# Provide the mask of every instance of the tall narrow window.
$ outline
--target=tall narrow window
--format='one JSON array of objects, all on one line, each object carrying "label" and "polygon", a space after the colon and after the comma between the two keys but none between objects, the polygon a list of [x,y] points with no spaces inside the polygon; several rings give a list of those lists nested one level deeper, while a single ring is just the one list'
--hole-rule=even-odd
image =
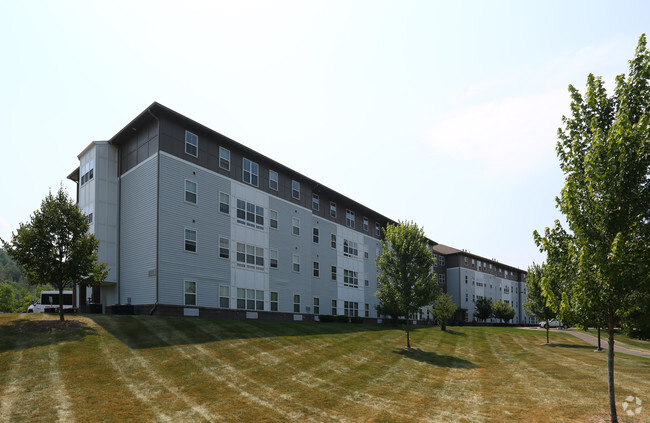
[{"label": "tall narrow window", "polygon": [[363,230],[366,232],[370,231],[369,230],[369,222],[367,217],[364,217],[363,220]]},{"label": "tall narrow window", "polygon": [[270,292],[270,310],[273,311],[278,311],[278,292]]},{"label": "tall narrow window", "polygon": [[273,190],[278,191],[278,175],[277,171],[269,170],[269,188]]},{"label": "tall narrow window", "polygon": [[246,290],[243,288],[237,288],[237,308],[240,309],[245,309],[246,307]]},{"label": "tall narrow window", "polygon": [[294,313],[300,313],[300,295],[298,294],[294,294]]},{"label": "tall narrow window", "polygon": [[185,229],[185,251],[196,252],[197,250],[197,234],[195,230],[187,229]]},{"label": "tall narrow window", "polygon": [[320,266],[319,262],[315,261],[314,263],[313,261],[313,276],[316,277],[320,277]]},{"label": "tall narrow window", "polygon": [[292,258],[293,267],[293,271],[296,272],[300,272],[300,255],[294,254]]},{"label": "tall narrow window", "polygon": [[369,317],[369,304],[366,303],[365,306],[365,317]]},{"label": "tall narrow window", "polygon": [[222,192],[220,192],[219,195],[219,209],[221,213],[230,214],[230,195]]},{"label": "tall narrow window", "polygon": [[317,244],[319,243],[319,228],[314,227],[313,230],[313,242]]},{"label": "tall narrow window", "polygon": [[378,223],[376,223],[375,226],[375,235],[379,237],[381,234],[380,224]]},{"label": "tall narrow window", "polygon": [[197,202],[197,184],[194,182],[189,180],[185,180],[185,201],[190,202],[188,203],[196,204]]},{"label": "tall narrow window", "polygon": [[292,180],[292,197],[295,199],[300,199],[300,183],[294,180]]},{"label": "tall narrow window", "polygon": [[331,310],[331,315],[337,315],[337,300],[333,299],[331,302],[332,305]]},{"label": "tall narrow window", "polygon": [[331,266],[331,279],[335,281],[337,280],[337,267],[335,266]]},{"label": "tall narrow window", "polygon": [[313,313],[316,315],[320,314],[320,301],[318,297],[314,297],[313,300]]},{"label": "tall narrow window", "polygon": [[256,290],[255,293],[256,297],[255,298],[255,310],[258,310],[263,311],[264,309],[264,291],[262,290]]},{"label": "tall narrow window", "polygon": [[336,203],[332,202],[330,202],[330,215],[332,218],[336,218],[337,214],[337,210]]},{"label": "tall narrow window", "polygon": [[349,210],[346,209],[346,226],[350,227],[351,228],[355,228],[355,214],[353,211]]},{"label": "tall narrow window", "polygon": [[331,247],[335,249],[337,248],[337,243],[336,234],[331,233]]},{"label": "tall narrow window", "polygon": [[270,227],[276,229],[278,229],[278,212],[274,210],[270,210]]},{"label": "tall narrow window", "polygon": [[230,152],[227,148],[219,147],[219,164],[220,168],[230,171]]},{"label": "tall narrow window", "polygon": [[184,283],[184,287],[185,305],[192,306],[196,306],[196,282],[190,281],[185,281]]},{"label": "tall narrow window", "polygon": [[220,245],[219,250],[219,254],[220,258],[222,258],[229,259],[230,245],[229,239],[224,237],[219,237],[219,243]]},{"label": "tall narrow window", "polygon": [[293,235],[299,236],[300,234],[300,222],[299,218],[292,217],[292,231]]},{"label": "tall narrow window", "polygon": [[276,249],[270,249],[269,252],[270,267],[273,268],[278,268],[278,250]]},{"label": "tall narrow window", "polygon": [[230,308],[230,287],[226,285],[220,285],[219,296],[219,306],[222,308]]},{"label": "tall narrow window", "polygon": [[258,186],[258,179],[259,169],[258,164],[249,160],[250,159],[243,158],[243,168],[242,177],[243,181],[249,184],[254,186]]},{"label": "tall narrow window", "polygon": [[315,194],[313,194],[312,197],[312,206],[313,210],[318,211],[319,209],[319,196]]},{"label": "tall narrow window", "polygon": [[186,130],[185,135],[185,152],[191,156],[198,157],[198,136]]}]

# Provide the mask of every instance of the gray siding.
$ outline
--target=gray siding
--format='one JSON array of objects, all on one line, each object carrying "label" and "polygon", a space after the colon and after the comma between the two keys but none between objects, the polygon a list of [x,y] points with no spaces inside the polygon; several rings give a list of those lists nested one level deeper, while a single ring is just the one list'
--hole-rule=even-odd
[{"label": "gray siding", "polygon": [[[160,164],[160,230],[159,261],[159,301],[163,304],[184,305],[184,280],[197,282],[197,306],[218,307],[218,284],[230,284],[230,260],[219,258],[219,236],[230,238],[230,217],[219,212],[219,191],[230,194],[230,180],[195,165],[161,153]],[[192,253],[184,250],[185,228],[197,231],[197,251]],[[197,204],[192,204],[185,201],[185,179],[197,183]],[[235,253],[231,247],[231,256]]]},{"label": "gray siding", "polygon": [[121,177],[120,244],[120,303],[126,303],[129,296],[133,304],[153,304],[155,300],[155,288],[156,280],[155,276],[149,276],[149,270],[156,269],[156,231],[157,161],[155,156],[149,160],[142,163]]}]

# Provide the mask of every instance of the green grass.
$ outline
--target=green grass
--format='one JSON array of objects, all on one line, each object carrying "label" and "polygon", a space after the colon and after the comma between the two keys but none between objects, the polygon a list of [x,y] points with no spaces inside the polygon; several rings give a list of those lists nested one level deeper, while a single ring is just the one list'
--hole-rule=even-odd
[{"label": "green grass", "polygon": [[[615,344],[627,348],[634,349],[647,352],[650,352],[650,341],[632,338],[621,332],[615,332]],[[607,343],[607,333],[606,329],[601,329],[601,343]],[[590,334],[597,337],[597,329],[590,329],[585,331],[585,332]]]},{"label": "green grass", "polygon": [[[552,333],[551,346],[544,345],[546,333],[508,328],[474,327],[451,328],[446,334],[437,328],[417,328],[412,335],[413,351],[404,350],[405,332],[396,328],[328,323],[285,323],[137,316],[72,316],[64,327],[46,320],[56,316],[0,315],[0,421],[214,421],[253,422],[320,421],[327,422],[492,421],[560,422],[565,421],[607,421],[608,415],[606,357],[570,334]],[[616,355],[617,404],[622,421],[650,421],[650,407],[634,420],[623,415],[621,404],[631,394],[650,404],[650,359]]]}]

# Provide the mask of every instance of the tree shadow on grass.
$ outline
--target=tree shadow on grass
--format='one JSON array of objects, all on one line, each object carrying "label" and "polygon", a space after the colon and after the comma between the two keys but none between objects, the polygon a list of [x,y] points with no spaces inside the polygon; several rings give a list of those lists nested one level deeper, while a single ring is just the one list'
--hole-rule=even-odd
[{"label": "tree shadow on grass", "polygon": [[461,336],[465,337],[468,335],[462,332],[458,332],[451,329],[446,329],[446,333],[457,336]]},{"label": "tree shadow on grass", "polygon": [[581,349],[593,350],[596,347],[589,345],[566,344],[562,343],[558,344],[556,343],[553,343],[549,344],[543,344],[544,346],[556,348],[558,347],[562,348]]},{"label": "tree shadow on grass", "polygon": [[16,319],[7,324],[0,325],[0,352],[57,344],[67,342],[78,341],[87,336],[96,334],[96,330],[88,326],[83,322],[78,320],[68,319],[62,322],[58,320],[46,320]]},{"label": "tree shadow on grass", "polygon": [[470,361],[457,357],[441,354],[435,352],[423,351],[420,349],[411,348],[411,349],[400,348],[393,350],[394,353],[402,355],[408,358],[440,367],[446,367],[472,369],[479,367]]}]

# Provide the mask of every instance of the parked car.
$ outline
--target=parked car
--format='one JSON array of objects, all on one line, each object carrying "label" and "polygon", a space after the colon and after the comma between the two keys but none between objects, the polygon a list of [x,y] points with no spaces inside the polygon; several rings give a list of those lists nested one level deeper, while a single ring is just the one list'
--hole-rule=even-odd
[{"label": "parked car", "polygon": [[539,327],[546,328],[561,328],[565,329],[569,327],[569,326],[560,322],[556,319],[552,319],[550,320],[541,322]]}]

